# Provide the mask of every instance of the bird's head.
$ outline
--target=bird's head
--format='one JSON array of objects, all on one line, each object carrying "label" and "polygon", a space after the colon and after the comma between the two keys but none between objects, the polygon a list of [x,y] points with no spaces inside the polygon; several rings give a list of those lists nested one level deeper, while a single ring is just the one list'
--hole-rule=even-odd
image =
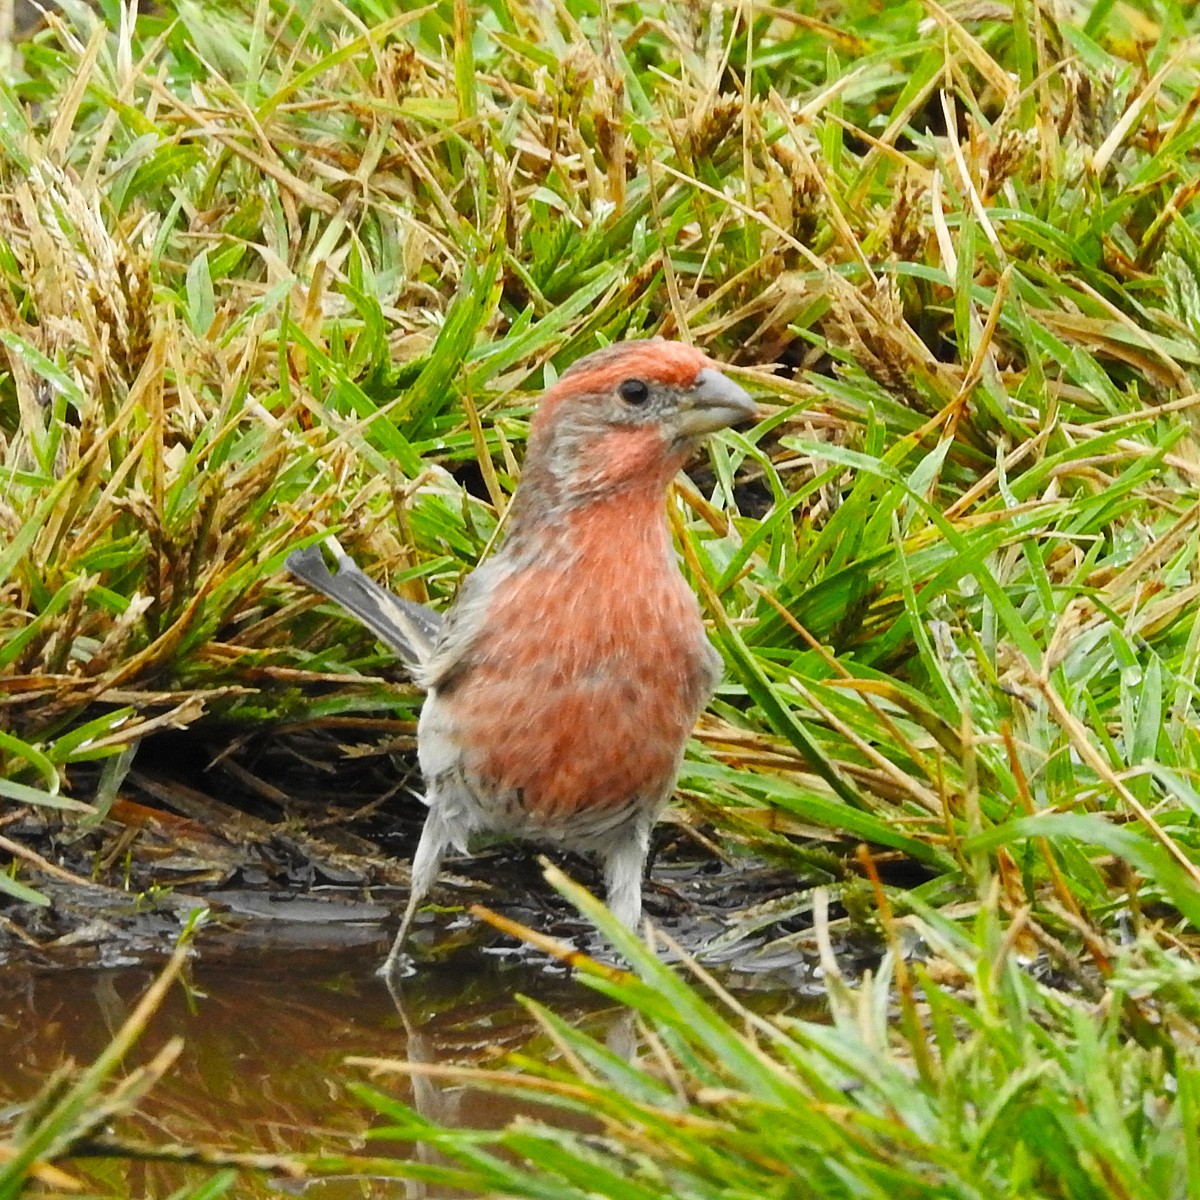
[{"label": "bird's head", "polygon": [[720,367],[701,352],[684,344],[656,338],[619,343],[586,356],[572,365],[542,399],[532,424],[522,487],[552,494],[546,498],[574,506],[635,488],[660,493],[706,434],[756,418],[757,410],[748,393],[721,373]]}]

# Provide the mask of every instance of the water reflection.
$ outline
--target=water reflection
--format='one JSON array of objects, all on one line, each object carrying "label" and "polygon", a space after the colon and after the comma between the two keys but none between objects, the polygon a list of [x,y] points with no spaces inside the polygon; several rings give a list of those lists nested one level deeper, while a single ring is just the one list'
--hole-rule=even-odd
[{"label": "water reflection", "polygon": [[[345,1063],[351,1057],[484,1067],[498,1064],[511,1049],[549,1058],[556,1052],[515,998],[525,994],[624,1052],[632,1052],[632,1026],[560,967],[465,917],[431,919],[416,935],[425,955],[419,970],[404,982],[401,1008],[374,971],[391,936],[368,906],[341,904],[335,921],[311,900],[225,892],[221,902],[247,922],[204,930],[185,987],[175,987],[126,1067],[146,1061],[172,1037],[183,1037],[185,1052],[135,1116],[117,1123],[112,1134],[152,1144],[208,1144],[232,1152],[424,1155],[409,1145],[366,1140],[372,1124],[382,1124],[349,1089],[350,1082],[370,1082],[366,1069]],[[96,947],[83,942],[57,950],[56,969],[15,962],[0,968],[0,1134],[64,1062],[89,1063],[99,1054],[156,974],[154,965],[96,966],[132,952],[131,939],[108,939]],[[759,1011],[815,1017],[823,1005],[810,958],[788,939],[773,943],[759,935],[704,956],[723,984]],[[437,1080],[386,1073],[373,1086],[404,1101],[432,1121],[476,1128],[499,1128],[519,1113],[564,1117],[506,1097]],[[91,1193],[114,1197],[163,1197],[212,1175],[208,1168],[97,1159],[69,1164]],[[416,1184],[357,1178],[322,1181],[300,1189],[313,1200],[425,1195]],[[710,943],[723,926],[714,915],[685,911],[662,924],[689,949]],[[530,921],[591,949],[598,936],[577,917],[536,911]],[[296,1194],[296,1185],[247,1173],[227,1195],[250,1197]],[[90,969],[64,969],[64,956],[78,954]]]},{"label": "water reflection", "polygon": [[[373,970],[377,956],[358,950],[338,955],[323,952],[258,951],[252,959],[193,964],[188,989],[175,987],[129,1063],[136,1066],[176,1034],[186,1039],[184,1053],[135,1118],[122,1122],[116,1133],[156,1143],[205,1142],[231,1150],[270,1153],[294,1150],[409,1154],[412,1148],[365,1142],[373,1118],[346,1088],[347,1081],[367,1079],[365,1072],[343,1065],[349,1055],[485,1066],[536,1037],[535,1025],[514,998],[519,992],[534,995],[571,1021],[604,1021],[599,998],[564,975],[478,956],[459,956],[452,964],[423,971],[405,984],[403,1015]],[[66,1060],[87,1063],[97,1056],[155,974],[150,966],[96,971],[32,971],[26,967],[0,971],[0,1125],[16,1120],[20,1108]],[[82,1167],[90,1186],[105,1195],[166,1196],[185,1181],[197,1182],[206,1171],[169,1164],[123,1164],[98,1159]],[[493,1094],[426,1083],[421,1083],[416,1107],[432,1119],[483,1128],[498,1127],[515,1115],[513,1103]],[[305,1188],[306,1196],[326,1198],[407,1195],[403,1184],[358,1179],[327,1181]],[[231,1195],[279,1195],[279,1182],[247,1179]],[[389,1075],[376,1086],[412,1104],[412,1085],[401,1076]]]}]

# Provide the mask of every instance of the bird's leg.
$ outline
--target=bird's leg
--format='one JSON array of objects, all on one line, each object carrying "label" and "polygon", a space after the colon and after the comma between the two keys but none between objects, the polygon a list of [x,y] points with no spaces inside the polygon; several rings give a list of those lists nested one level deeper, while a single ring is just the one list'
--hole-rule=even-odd
[{"label": "bird's leg", "polygon": [[395,978],[405,958],[404,947],[412,921],[421,902],[429,892],[435,882],[442,859],[452,839],[443,817],[437,808],[431,808],[425,822],[412,864],[410,894],[400,928],[387,957],[378,973],[386,979]]},{"label": "bird's leg", "polygon": [[607,904],[613,915],[637,934],[641,916],[643,875],[649,848],[650,827],[637,820],[620,837],[604,857]]}]

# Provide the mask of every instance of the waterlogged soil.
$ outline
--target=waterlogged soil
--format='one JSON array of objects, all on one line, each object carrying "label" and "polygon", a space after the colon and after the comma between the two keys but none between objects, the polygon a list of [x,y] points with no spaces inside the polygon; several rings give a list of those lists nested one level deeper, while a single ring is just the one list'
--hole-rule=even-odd
[{"label": "waterlogged soil", "polygon": [[[324,734],[266,737],[231,747],[186,736],[153,739],[117,778],[73,779],[72,796],[98,803],[102,811],[82,818],[43,808],[13,806],[0,816],[1,855],[15,859],[18,879],[41,892],[49,903],[35,906],[0,897],[0,963],[66,967],[114,967],[162,960],[197,911],[207,920],[196,946],[208,962],[255,946],[357,950],[366,961],[382,958],[408,894],[410,860],[425,817],[408,737],[397,754]],[[690,825],[680,814],[659,824],[645,894],[646,913],[680,948],[712,965],[735,959],[743,971],[771,974],[781,986],[803,986],[811,956],[787,935],[805,931],[808,899],[795,871],[720,850],[709,831]],[[446,862],[430,910],[420,915],[411,945],[418,962],[449,961],[469,947],[525,962],[544,957],[466,914],[479,903],[590,953],[605,948],[597,933],[545,884],[537,848],[500,843]],[[601,884],[594,864],[570,855],[555,859],[569,875],[596,891]]]},{"label": "waterlogged soil", "polygon": [[[353,1056],[477,1066],[500,1065],[508,1051],[553,1055],[518,996],[527,996],[603,1036],[618,1017],[556,960],[492,928],[468,910],[479,903],[590,954],[606,953],[598,934],[549,888],[530,847],[499,847],[447,863],[432,911],[422,913],[412,939],[415,967],[396,996],[376,975],[407,894],[407,865],[425,811],[392,760],[364,755],[356,770],[333,774],[307,744],[287,748],[307,769],[285,771],[278,742],[263,756],[207,756],[196,770],[194,746],[180,742],[180,753],[143,756],[121,781],[103,820],[82,823],[34,809],[10,810],[0,821],[0,834],[26,851],[18,877],[45,894],[47,906],[0,901],[0,1136],[66,1063],[86,1064],[100,1054],[187,925],[203,913],[185,983],[174,988],[130,1060],[145,1063],[174,1036],[185,1039],[181,1056],[134,1116],[116,1121],[114,1135],[149,1144],[205,1143],[237,1152],[411,1153],[411,1149],[364,1140],[377,1119],[350,1087],[370,1080],[365,1068],[346,1065]],[[669,940],[663,956],[694,955],[728,987],[759,1010],[810,1016],[821,1012],[823,990],[795,873],[742,857],[728,861],[685,824],[663,824],[645,897],[648,915]],[[518,1109],[498,1096],[423,1082],[414,1090],[404,1073],[388,1074],[374,1082],[432,1119],[483,1128],[504,1124]],[[206,1169],[100,1158],[71,1164],[99,1194],[164,1197]],[[332,1197],[410,1195],[396,1183],[349,1177],[309,1186],[305,1194]],[[259,1174],[231,1195],[281,1195],[294,1185]],[[593,890],[599,882],[590,864],[567,856],[558,863]],[[870,946],[855,954],[849,940],[838,949],[846,966],[873,956]]]}]

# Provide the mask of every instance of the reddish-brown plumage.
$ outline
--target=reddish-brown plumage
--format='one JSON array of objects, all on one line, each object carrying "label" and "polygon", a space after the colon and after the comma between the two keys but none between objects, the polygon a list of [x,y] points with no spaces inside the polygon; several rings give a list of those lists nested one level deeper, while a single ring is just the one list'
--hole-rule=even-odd
[{"label": "reddish-brown plumage", "polygon": [[636,488],[625,488],[621,496],[615,498],[611,511],[615,520],[627,515],[635,499],[641,509],[647,509],[661,525],[662,491],[682,465],[686,453],[677,451],[672,453],[659,429],[619,429],[596,435],[591,444],[591,454],[585,470],[577,477],[580,484],[592,488],[622,488],[634,479],[639,483]]},{"label": "reddish-brown plumage", "polygon": [[644,376],[673,386],[686,387],[694,380],[698,372],[706,367],[719,369],[719,365],[695,348],[682,343],[655,339],[650,341],[620,343],[591,355],[568,368],[556,384],[544,394],[535,415],[534,435],[540,426],[549,424],[562,400],[584,393],[600,394],[610,392],[626,378]]},{"label": "reddish-brown plumage", "polygon": [[673,782],[680,751],[711,688],[713,663],[694,597],[676,567],[663,521],[661,495],[640,489],[575,512],[547,541],[543,560],[497,588],[489,609],[490,636],[475,650],[468,685],[450,698],[465,764],[472,778],[503,791],[520,790],[524,809],[556,823],[590,808],[617,808],[637,798],[647,807],[657,806]]},{"label": "reddish-brown plumage", "polygon": [[450,844],[465,850],[474,831],[491,830],[593,852],[604,862],[610,908],[630,926],[638,922],[641,905],[641,874],[654,821],[670,793],[687,738],[718,677],[719,660],[706,637],[696,600],[679,571],[662,510],[670,480],[706,434],[754,416],[754,404],[707,356],[689,346],[656,339],[610,346],[574,364],[544,396],[534,417],[520,486],[512,500],[503,547],[468,578],[444,622],[380,590],[350,565],[336,579],[301,554],[292,568],[367,622],[388,644],[402,648],[424,640],[411,656],[429,693],[419,723],[418,748],[430,810],[413,864],[410,903],[386,969],[396,966],[407,927]]}]

